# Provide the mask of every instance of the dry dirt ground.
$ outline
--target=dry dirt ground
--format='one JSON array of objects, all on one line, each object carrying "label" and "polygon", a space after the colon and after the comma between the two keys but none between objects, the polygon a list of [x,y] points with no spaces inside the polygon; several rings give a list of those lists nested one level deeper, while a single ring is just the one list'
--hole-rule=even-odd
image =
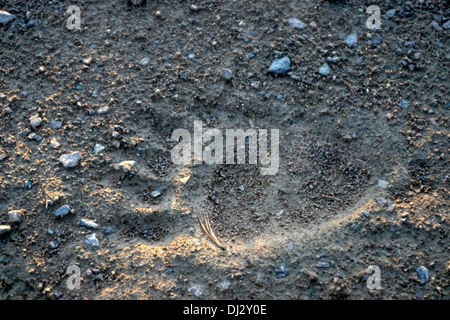
[{"label": "dry dirt ground", "polygon": [[[144,7],[132,7],[125,1],[0,1],[0,8],[16,16],[14,20],[0,27],[0,225],[9,225],[11,230],[0,235],[0,299],[448,299],[450,292],[449,223],[449,90],[448,1],[319,1],[148,0]],[[174,165],[171,160],[171,133],[179,127],[192,131],[194,121],[202,121],[204,128],[280,129],[280,171],[274,176],[261,176],[258,165]],[[291,72],[277,77],[267,71],[277,54],[291,58]],[[381,30],[368,30],[366,8],[374,3],[381,8]],[[66,29],[67,6],[78,5],[81,10],[81,30]],[[81,288],[72,290],[67,286],[71,264],[80,267]],[[223,250],[204,233],[198,220],[206,214]],[[61,155],[79,151],[81,158],[74,168],[66,168],[59,162]],[[379,266],[381,289],[369,289],[369,266]],[[136,161],[130,172],[115,170],[119,161]],[[290,27],[286,20],[295,16],[307,25],[302,29]],[[81,218],[95,221],[99,227],[95,231],[80,226]],[[95,233],[100,247],[87,247],[85,236]],[[67,204],[72,212],[61,218],[55,217],[56,210]],[[352,33],[357,33],[357,46],[349,47],[344,40]],[[7,212],[20,210],[20,221],[11,221]],[[317,72],[326,61],[331,69],[328,76]],[[220,75],[224,67],[233,73],[229,81]],[[95,145],[107,147],[101,153],[94,152]]]}]

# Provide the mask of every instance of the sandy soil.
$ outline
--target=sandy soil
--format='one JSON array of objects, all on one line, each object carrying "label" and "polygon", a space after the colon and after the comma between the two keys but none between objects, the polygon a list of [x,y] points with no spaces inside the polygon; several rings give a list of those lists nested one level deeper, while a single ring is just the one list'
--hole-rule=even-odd
[{"label": "sandy soil", "polygon": [[[449,70],[448,23],[450,16],[447,1],[379,1],[382,19],[381,31],[366,29],[367,8],[374,1],[247,1],[182,1],[154,0],[139,8],[122,1],[0,1],[0,8],[16,16],[14,20],[0,27],[0,224],[12,227],[0,236],[0,299],[448,299],[450,292],[449,223]],[[261,176],[259,165],[174,165],[171,160],[171,133],[180,127],[192,131],[194,121],[202,121],[204,128],[280,129],[280,170],[275,176]],[[66,8],[73,3],[81,7],[81,30],[66,29]],[[277,55],[290,57],[291,71],[278,77],[267,71]],[[74,264],[82,271],[80,289],[69,290],[67,269]],[[368,289],[368,266],[380,267],[381,289]],[[204,233],[198,220],[206,214],[223,250]],[[60,162],[60,156],[78,151],[82,157],[73,168],[65,168]],[[100,247],[95,250],[85,243],[85,237],[95,232]],[[136,161],[130,171],[115,170],[118,163],[128,160]],[[290,27],[287,20],[294,17],[307,24],[304,29]],[[82,218],[98,223],[96,231],[80,226]],[[349,47],[344,41],[352,32],[357,34],[357,46]],[[72,212],[60,218],[54,215],[65,204]],[[331,67],[329,76],[317,72],[325,62]],[[11,221],[9,211],[20,210],[20,221]],[[220,75],[224,67],[233,73],[229,81]],[[99,153],[94,153],[95,145],[106,147]]]}]

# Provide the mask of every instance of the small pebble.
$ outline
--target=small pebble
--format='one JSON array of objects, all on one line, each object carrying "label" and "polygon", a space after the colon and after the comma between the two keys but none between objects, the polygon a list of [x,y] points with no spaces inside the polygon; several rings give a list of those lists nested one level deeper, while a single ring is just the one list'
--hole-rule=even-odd
[{"label": "small pebble", "polygon": [[431,22],[433,28],[438,31],[442,31],[443,30],[442,26],[441,28],[437,21],[433,20],[432,23]]},{"label": "small pebble", "polygon": [[289,18],[288,21],[289,28],[290,27],[298,29],[305,29],[307,26],[307,24],[306,24],[300,20],[296,18]]},{"label": "small pebble", "polygon": [[232,71],[229,69],[222,69],[220,72],[220,74],[222,78],[227,80],[231,80],[232,76]]},{"label": "small pebble", "polygon": [[150,60],[150,58],[146,57],[144,58],[140,61],[140,64],[143,66],[147,66],[149,64]]},{"label": "small pebble", "polygon": [[330,75],[331,71],[331,70],[328,64],[326,63],[322,65],[319,69],[319,71],[318,69],[319,74],[326,76]]},{"label": "small pebble", "polygon": [[103,106],[105,107],[100,107],[97,111],[98,114],[104,114],[108,112],[109,108],[108,106]]},{"label": "small pebble", "polygon": [[316,263],[316,267],[321,268],[329,268],[330,266],[328,262],[322,261],[320,261]]},{"label": "small pebble", "polygon": [[341,58],[335,55],[336,56],[330,57],[329,58],[328,56],[327,61],[332,63],[336,63],[340,62]]},{"label": "small pebble", "polygon": [[14,211],[9,211],[8,213],[9,221],[12,222],[16,222],[20,221],[20,217],[21,211],[19,210],[12,210]]},{"label": "small pebble", "polygon": [[8,225],[0,225],[0,235],[2,235],[10,232],[11,231],[11,227]]},{"label": "small pebble", "polygon": [[34,129],[35,129],[40,126],[43,120],[38,116],[34,116],[30,118],[30,126]]},{"label": "small pebble", "polygon": [[356,47],[357,43],[357,35],[356,33],[352,33],[354,34],[350,34],[346,39],[345,42],[347,46],[351,48],[352,47]]},{"label": "small pebble", "polygon": [[89,249],[94,250],[98,249],[99,247],[99,243],[95,233],[92,234],[88,235],[87,235],[84,240]]},{"label": "small pebble", "polygon": [[61,218],[68,214],[71,210],[69,206],[68,205],[64,205],[58,209],[54,214],[56,217],[61,217]]},{"label": "small pebble", "polygon": [[119,170],[125,173],[130,172],[134,166],[135,166],[136,162],[132,160],[127,160],[129,161],[123,161],[117,164],[113,164],[113,165],[116,170]]},{"label": "small pebble", "polygon": [[290,69],[290,62],[291,64],[289,57],[285,56],[285,57],[275,59],[272,63],[269,69],[269,72],[276,74],[283,74],[289,71]]},{"label": "small pebble", "polygon": [[204,290],[203,286],[199,284],[191,284],[188,289],[188,292],[192,294],[197,297],[199,297],[203,294]]},{"label": "small pebble", "polygon": [[275,271],[277,278],[283,278],[289,275],[289,271],[287,265],[285,264],[281,264],[283,265],[279,265],[275,270]]},{"label": "small pebble", "polygon": [[115,232],[115,231],[111,226],[107,226],[109,227],[106,227],[105,232],[106,235],[114,234]]},{"label": "small pebble", "polygon": [[450,20],[449,20],[442,26],[446,29],[450,29]]},{"label": "small pebble", "polygon": [[429,282],[430,280],[429,272],[427,268],[423,266],[420,267],[416,269],[416,273],[420,281],[424,284]]},{"label": "small pebble", "polygon": [[62,126],[62,122],[60,121],[51,121],[51,124],[52,128],[57,129],[61,128]]},{"label": "small pebble", "polygon": [[57,139],[53,137],[53,139],[52,137],[49,144],[52,149],[56,149],[60,147],[61,144],[57,141]]},{"label": "small pebble", "polygon": [[402,101],[401,99],[400,106],[404,109],[408,109],[409,107],[409,101],[405,99],[403,99]]},{"label": "small pebble", "polygon": [[80,222],[80,226],[83,227],[90,229],[99,229],[99,225],[93,221],[88,219],[82,219]]},{"label": "small pebble", "polygon": [[160,189],[158,189],[154,191],[151,193],[151,195],[153,198],[157,198],[158,197],[162,194]]},{"label": "small pebble", "polygon": [[226,290],[230,288],[231,284],[228,280],[225,280],[221,282],[220,287],[221,290]]},{"label": "small pebble", "polygon": [[386,16],[388,19],[393,17],[395,15],[396,11],[395,9],[390,9],[392,10],[388,10],[386,13]]},{"label": "small pebble", "polygon": [[94,147],[93,152],[94,155],[98,155],[99,154],[105,150],[106,150],[107,146],[97,143]]},{"label": "small pebble", "polygon": [[384,180],[378,180],[378,184],[377,182],[378,187],[382,189],[386,189],[388,186],[388,182]]},{"label": "small pebble", "polygon": [[379,205],[383,207],[387,205],[387,200],[383,198],[377,198],[375,199]]}]

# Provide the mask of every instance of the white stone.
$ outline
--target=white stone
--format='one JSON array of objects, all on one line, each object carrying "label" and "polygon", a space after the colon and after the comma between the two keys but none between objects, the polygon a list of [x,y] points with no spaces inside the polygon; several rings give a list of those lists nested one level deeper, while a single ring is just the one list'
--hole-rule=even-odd
[{"label": "white stone", "polygon": [[81,156],[79,152],[77,151],[70,154],[66,154],[61,156],[59,160],[61,164],[63,164],[64,167],[69,168],[77,166],[79,161],[81,158]]},{"label": "white stone", "polygon": [[10,222],[16,222],[20,221],[20,215],[21,211],[19,210],[12,210],[14,211],[9,211],[8,214]]}]

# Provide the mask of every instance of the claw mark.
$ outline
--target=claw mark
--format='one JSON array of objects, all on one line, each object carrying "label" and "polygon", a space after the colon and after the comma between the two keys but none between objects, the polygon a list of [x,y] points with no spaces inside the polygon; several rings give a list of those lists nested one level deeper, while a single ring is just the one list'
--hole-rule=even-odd
[{"label": "claw mark", "polygon": [[203,215],[202,213],[198,219],[200,224],[202,228],[206,234],[217,246],[223,250],[225,250],[225,248],[220,242],[216,236],[214,232],[211,227],[209,220],[209,216],[207,212],[203,213]]},{"label": "claw mark", "polygon": [[353,86],[348,82],[344,80],[345,81],[343,81],[346,86],[350,89],[353,94],[356,94],[356,92]]}]

